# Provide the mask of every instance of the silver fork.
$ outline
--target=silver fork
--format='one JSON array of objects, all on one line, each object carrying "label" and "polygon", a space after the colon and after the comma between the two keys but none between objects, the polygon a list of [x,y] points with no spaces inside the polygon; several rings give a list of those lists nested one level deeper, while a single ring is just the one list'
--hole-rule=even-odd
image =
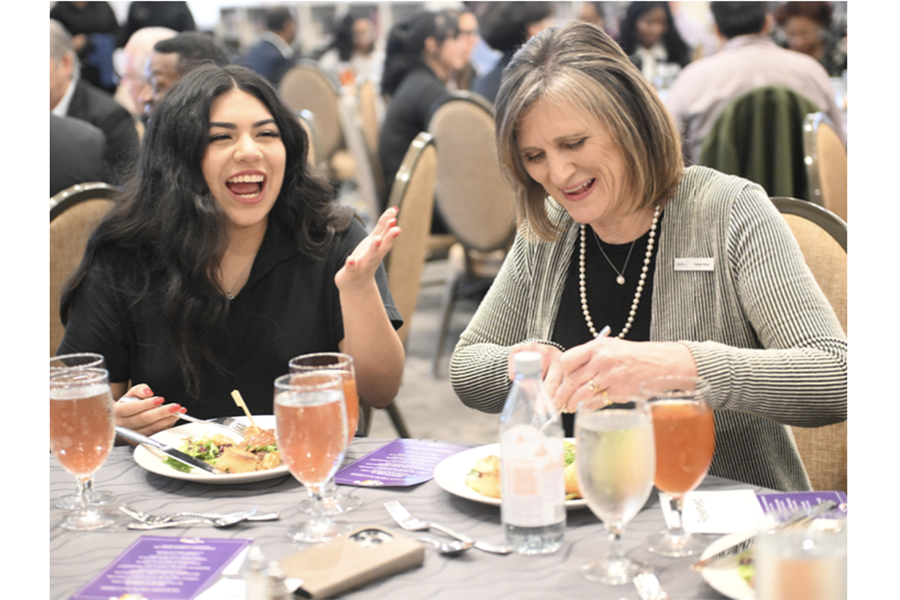
[{"label": "silver fork", "polygon": [[232,417],[227,417],[208,421],[197,418],[187,414],[181,414],[180,419],[198,424],[211,425],[218,425],[234,431],[243,436],[245,436],[248,428],[245,424]]},{"label": "silver fork", "polygon": [[[192,523],[198,520],[212,522],[228,518],[237,513],[217,513],[181,512],[165,516],[159,516],[140,511],[123,504],[119,506],[119,510],[125,514],[144,524],[153,526],[177,522],[180,523]],[[256,512],[246,517],[247,521],[264,521],[277,520],[280,518],[279,513],[275,512],[262,513]],[[185,518],[193,518],[187,520],[181,521]]]},{"label": "silver fork", "polygon": [[642,600],[669,600],[669,596],[662,589],[658,579],[653,573],[645,571],[637,574],[634,578],[633,582]]},{"label": "silver fork", "polygon": [[484,551],[497,554],[509,554],[513,549],[507,545],[499,545],[473,539],[469,536],[446,527],[437,523],[423,521],[412,516],[406,508],[397,501],[393,500],[384,503],[385,507],[394,520],[406,531],[422,531],[433,529],[464,542],[472,542],[475,548]]}]

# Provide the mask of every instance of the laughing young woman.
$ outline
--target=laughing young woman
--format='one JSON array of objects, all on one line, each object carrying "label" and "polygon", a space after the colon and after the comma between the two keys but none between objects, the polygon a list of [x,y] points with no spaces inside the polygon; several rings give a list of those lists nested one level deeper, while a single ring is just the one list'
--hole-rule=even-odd
[{"label": "laughing young woman", "polygon": [[226,416],[237,410],[229,393],[238,388],[252,413],[271,414],[274,378],[287,372],[291,357],[310,352],[339,351],[353,355],[361,399],[377,408],[390,404],[399,387],[405,356],[395,329],[403,323],[392,301],[381,262],[399,233],[395,209],[386,210],[369,236],[350,210],[335,203],[327,182],[308,168],[309,142],[301,126],[264,79],[244,67],[210,65],[196,69],[177,83],[161,102],[145,133],[138,170],[111,212],[92,235],[82,262],[62,294],[61,317],[68,325],[58,353],[89,351],[104,354],[115,397],[129,400],[116,403],[117,424],[148,434],[172,426],[184,410],[199,418]]},{"label": "laughing young woman", "polygon": [[[486,412],[500,412],[510,386],[509,369],[513,353],[528,349],[542,353],[546,384],[558,408],[572,413],[580,401],[607,390],[610,395],[634,394],[643,380],[662,375],[700,376],[710,383],[716,426],[716,445],[711,474],[784,491],[810,489],[810,484],[787,425],[819,426],[847,419],[847,340],[830,306],[814,280],[787,225],[759,185],[702,167],[683,168],[678,130],[658,96],[615,42],[593,25],[577,23],[541,32],[518,51],[507,68],[494,108],[499,162],[515,192],[521,227],[499,275],[456,346],[449,369],[454,389],[465,404]],[[568,434],[572,435],[572,414],[564,416]],[[609,337],[597,335],[606,324],[613,330]]]}]

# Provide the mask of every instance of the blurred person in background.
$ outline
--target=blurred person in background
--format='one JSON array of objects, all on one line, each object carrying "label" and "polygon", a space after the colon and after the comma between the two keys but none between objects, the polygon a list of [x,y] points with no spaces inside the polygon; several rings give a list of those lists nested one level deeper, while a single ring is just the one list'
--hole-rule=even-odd
[{"label": "blurred person in background", "polygon": [[[387,190],[381,206],[386,206],[395,176],[411,143],[420,132],[426,131],[434,111],[450,94],[446,85],[453,73],[466,65],[465,46],[459,35],[458,22],[449,12],[422,11],[392,27],[387,40],[386,55],[381,85],[382,94],[387,97],[386,114],[380,131],[378,151]],[[445,232],[446,228],[436,210],[432,225],[433,232]]]},{"label": "blurred person in background", "polygon": [[685,158],[694,165],[699,161],[703,142],[718,117],[732,101],[755,88],[773,85],[788,87],[819,106],[833,122],[838,135],[844,139],[843,118],[836,104],[834,89],[823,67],[810,57],[780,47],[768,36],[773,22],[768,2],[713,2],[711,8],[718,33],[726,42],[717,53],[692,63],[679,73],[667,94],[665,103],[675,118],[684,139]]},{"label": "blurred person in background", "polygon": [[454,12],[459,26],[459,35],[463,47],[462,51],[466,61],[465,66],[453,75],[449,87],[456,90],[469,90],[480,75],[472,61],[475,48],[480,40],[478,22],[477,18],[473,11],[468,9]]},{"label": "blurred person in background", "polygon": [[137,119],[144,121],[146,117],[143,104],[140,100],[141,95],[148,84],[146,73],[146,65],[156,43],[175,36],[177,31],[163,27],[147,27],[136,31],[131,36],[123,49],[121,65],[122,71],[118,78],[119,83],[115,96],[116,100],[125,107]]},{"label": "blurred person in background", "polygon": [[106,183],[117,184],[121,182],[136,156],[139,144],[138,134],[130,113],[113,99],[112,95],[92,85],[80,77],[78,59],[72,44],[72,39],[67,30],[57,21],[49,19],[49,51],[50,111],[58,116],[74,117],[88,122],[103,131],[106,147],[104,157],[111,169],[110,180]]},{"label": "blurred person in background", "polygon": [[590,1],[586,1],[581,3],[578,14],[578,20],[594,25],[606,32],[606,18],[604,2]]},{"label": "blurred person in background", "polygon": [[843,38],[846,32],[836,32],[832,30],[833,20],[833,5],[829,2],[803,1],[805,2],[785,2],[777,7],[774,13],[775,20],[781,27],[788,49],[811,56],[822,64],[831,77],[840,77],[847,68],[847,56]]},{"label": "blurred person in background", "polygon": [[50,150],[50,197],[74,185],[89,182],[107,182],[111,179],[109,169],[104,157],[106,144],[103,131],[85,121],[70,117],[57,116],[51,112],[49,132]]},{"label": "blurred person in background", "polygon": [[145,73],[148,84],[144,88],[139,98],[147,116],[152,117],[156,105],[176,82],[192,69],[209,62],[224,66],[231,62],[227,52],[211,35],[194,31],[188,31],[156,43],[147,63]]},{"label": "blurred person in background", "polygon": [[374,21],[369,12],[351,9],[349,13],[340,18],[336,23],[333,40],[325,48],[319,59],[320,66],[326,71],[333,74],[344,86],[352,85],[357,82],[365,80],[374,82],[376,87],[380,87],[381,74],[384,66],[384,53],[376,49],[377,34]]},{"label": "blurred person in background", "polygon": [[50,17],[63,25],[72,37],[72,44],[80,63],[81,78],[98,88],[111,94],[116,92],[112,57],[120,35],[120,27],[113,10],[108,2],[56,2],[50,12]]},{"label": "blurred person in background", "polygon": [[472,90],[492,102],[500,87],[503,69],[510,61],[515,51],[536,34],[554,23],[555,10],[552,2],[494,2],[488,4],[481,19],[481,35],[490,47],[503,53],[501,58],[492,70],[477,81]]},{"label": "blurred person in background", "polygon": [[173,30],[178,33],[196,30],[196,24],[187,2],[179,1],[130,1],[126,21],[121,30],[120,46],[125,44],[135,32],[142,28],[153,27],[162,27]]},{"label": "blurred person in background", "polygon": [[266,30],[261,36],[257,44],[250,48],[242,58],[242,64],[264,76],[273,86],[277,86],[283,76],[295,63],[298,57],[292,45],[296,38],[298,26],[291,10],[285,7],[271,8],[266,13]]},{"label": "blurred person in background", "polygon": [[658,75],[671,78],[677,70],[685,66],[692,60],[692,50],[681,36],[674,22],[668,2],[633,2],[628,7],[620,29],[619,44],[648,81],[660,87],[665,87],[665,83],[654,82]]}]

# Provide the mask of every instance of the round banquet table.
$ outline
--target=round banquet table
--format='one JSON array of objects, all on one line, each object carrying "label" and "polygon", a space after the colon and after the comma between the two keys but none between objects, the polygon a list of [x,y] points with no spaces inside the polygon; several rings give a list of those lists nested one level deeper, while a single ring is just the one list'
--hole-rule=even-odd
[{"label": "round banquet table", "polygon": [[[134,461],[131,446],[119,446],[114,449],[95,477],[95,489],[115,492],[117,503],[160,516],[184,510],[226,512],[247,508],[280,512],[280,521],[245,523],[224,529],[202,526],[147,531],[126,529],[132,519],[123,515],[117,526],[92,532],[69,532],[54,526],[64,512],[50,507],[50,599],[66,600],[96,576],[125,549],[142,535],[253,539],[271,560],[278,560],[307,547],[286,538],[286,528],[308,517],[298,509],[298,502],[307,496],[301,485],[289,475],[263,481],[232,485],[210,485],[170,478],[146,471]],[[514,598],[518,600],[558,598],[638,598],[633,586],[611,587],[586,581],[577,571],[582,564],[606,554],[608,546],[606,530],[589,509],[569,510],[564,543],[559,551],[547,556],[493,555],[473,549],[456,557],[443,557],[427,545],[424,565],[345,593],[342,598],[479,599]],[[383,507],[385,500],[398,499],[417,517],[441,523],[482,540],[503,543],[499,508],[451,495],[431,480],[418,486],[385,488],[349,488],[363,500],[362,507],[339,518],[353,526],[376,525],[400,531]],[[688,568],[694,558],[673,559],[652,555],[639,547],[643,539],[665,526],[655,489],[645,507],[626,528],[622,545],[630,555],[646,560],[655,570],[665,590],[674,598],[725,599],[699,575]],[[50,500],[75,489],[75,481],[50,454]],[[717,477],[707,476],[699,490],[753,489],[757,493],[772,491]],[[391,440],[358,437],[350,447],[346,462],[361,457]]]}]

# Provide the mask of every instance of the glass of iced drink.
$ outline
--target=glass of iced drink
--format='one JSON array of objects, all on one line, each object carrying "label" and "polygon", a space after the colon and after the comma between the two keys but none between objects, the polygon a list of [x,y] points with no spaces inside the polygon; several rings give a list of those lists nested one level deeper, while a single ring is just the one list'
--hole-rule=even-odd
[{"label": "glass of iced drink", "polygon": [[50,368],[50,448],[62,466],[76,478],[78,484],[76,509],[61,520],[58,526],[70,530],[91,530],[109,526],[118,521],[118,515],[95,503],[90,492],[93,484],[93,476],[108,456],[114,444],[115,434],[115,423],[112,398],[106,369],[98,368]]},{"label": "glass of iced drink", "polygon": [[[323,352],[297,356],[289,361],[289,369],[291,373],[309,372],[338,373],[343,379],[345,401],[348,425],[348,446],[352,441],[358,429],[360,416],[359,401],[353,358],[347,354],[334,352]],[[363,504],[361,499],[351,493],[339,491],[332,479],[323,488],[321,509],[332,516],[354,510]],[[310,501],[303,501],[299,507],[305,512],[310,513],[314,510]]]},{"label": "glass of iced drink", "polygon": [[700,553],[708,544],[686,532],[682,525],[683,497],[698,486],[705,476],[712,461],[715,445],[715,433],[713,411],[708,402],[709,384],[700,378],[688,377],[658,377],[642,383],[640,393],[648,402],[653,420],[656,454],[655,486],[669,497],[675,525],[647,538],[643,545],[653,553],[673,557],[682,557]]},{"label": "glass of iced drink", "polygon": [[322,542],[341,534],[343,529],[319,508],[322,504],[322,488],[334,475],[342,461],[347,447],[347,425],[343,379],[337,374],[311,372],[284,375],[275,380],[274,403],[277,442],[280,454],[292,475],[305,486],[313,508],[313,515],[301,526],[293,526],[287,533],[294,541],[311,542]]},{"label": "glass of iced drink", "polygon": [[610,547],[607,557],[582,565],[580,572],[588,580],[611,585],[628,585],[638,572],[647,568],[644,564],[627,557],[621,547],[621,536],[627,524],[636,516],[647,500],[652,489],[655,466],[653,423],[647,403],[642,398],[614,397],[603,394],[582,402],[577,410],[575,424],[577,479],[583,496],[592,512],[603,521],[609,533]]}]

